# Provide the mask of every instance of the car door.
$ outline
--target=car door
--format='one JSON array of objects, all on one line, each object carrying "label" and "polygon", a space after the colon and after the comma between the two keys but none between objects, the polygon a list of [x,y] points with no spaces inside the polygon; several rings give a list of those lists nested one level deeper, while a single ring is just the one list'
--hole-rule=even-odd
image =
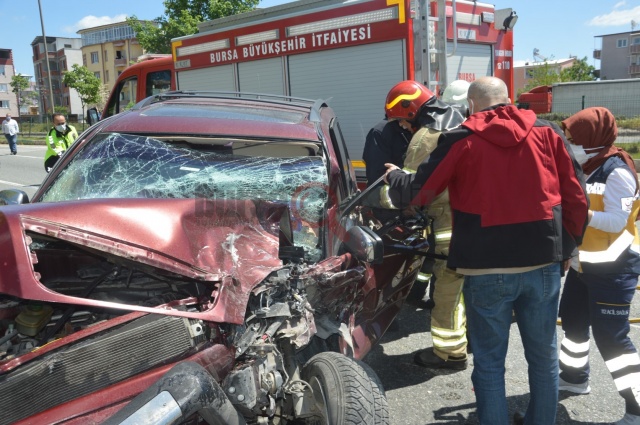
[{"label": "car door", "polygon": [[354,298],[350,330],[356,359],[362,357],[382,335],[398,313],[411,288],[424,259],[421,253],[426,252],[428,245],[424,236],[424,229],[427,223],[420,215],[413,217],[405,217],[401,211],[395,211],[390,214],[393,218],[383,223],[372,214],[371,209],[364,206],[363,202],[371,193],[380,188],[381,184],[361,192],[357,189],[355,177],[337,119],[330,123],[331,144],[336,154],[340,170],[339,177],[343,180],[339,185],[345,192],[338,205],[337,229],[333,231],[340,237],[348,237],[348,230],[354,226],[365,226],[370,228],[382,239],[384,250],[382,261],[378,264],[355,261],[347,267],[354,269],[362,268],[362,278]]}]

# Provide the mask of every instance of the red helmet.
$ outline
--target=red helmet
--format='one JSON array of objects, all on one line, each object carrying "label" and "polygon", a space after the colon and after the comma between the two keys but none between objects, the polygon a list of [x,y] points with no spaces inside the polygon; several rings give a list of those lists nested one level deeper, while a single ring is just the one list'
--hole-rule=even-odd
[{"label": "red helmet", "polygon": [[423,104],[434,98],[435,94],[422,84],[412,80],[405,80],[395,85],[389,92],[386,99],[385,108],[385,112],[388,118],[414,120]]}]

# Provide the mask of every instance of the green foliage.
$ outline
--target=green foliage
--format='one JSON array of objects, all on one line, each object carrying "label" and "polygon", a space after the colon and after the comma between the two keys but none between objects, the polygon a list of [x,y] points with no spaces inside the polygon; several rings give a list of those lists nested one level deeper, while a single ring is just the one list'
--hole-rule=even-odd
[{"label": "green foliage", "polygon": [[567,68],[561,70],[560,75],[560,81],[564,82],[579,81],[593,81],[596,79],[595,74],[595,68],[587,63],[587,58],[586,56],[582,59],[576,60],[571,67]]},{"label": "green foliage", "polygon": [[65,116],[66,117],[68,117],[69,113],[69,109],[67,107],[61,106],[56,106],[55,109],[55,113],[59,113]]},{"label": "green foliage", "polygon": [[127,23],[132,27],[140,44],[147,53],[171,53],[171,39],[196,33],[198,23],[207,20],[215,19],[253,10],[258,4],[260,0],[164,0],[165,11],[164,15],[157,18],[154,23],[146,22],[140,22],[135,15],[127,19]]},{"label": "green foliage", "polygon": [[20,92],[29,88],[29,79],[26,77],[19,74],[17,75],[12,76],[11,80],[10,85],[12,88],[12,92],[16,93],[17,94]]},{"label": "green foliage", "polygon": [[19,74],[12,76],[10,84],[12,88],[12,92],[16,94],[17,101],[18,105],[18,116],[20,113],[20,107],[24,100],[23,95],[24,91],[29,88],[29,79],[26,77]]},{"label": "green foliage", "polygon": [[64,73],[63,78],[63,83],[77,92],[83,105],[83,111],[85,105],[89,104],[98,103],[100,100],[101,81],[87,67],[74,64],[73,63],[72,70]]},{"label": "green foliage", "polygon": [[560,81],[560,76],[553,67],[552,68],[546,60],[545,62],[539,65],[533,66],[527,70],[530,77],[528,84],[523,89],[519,90],[518,95],[539,86],[550,85]]}]

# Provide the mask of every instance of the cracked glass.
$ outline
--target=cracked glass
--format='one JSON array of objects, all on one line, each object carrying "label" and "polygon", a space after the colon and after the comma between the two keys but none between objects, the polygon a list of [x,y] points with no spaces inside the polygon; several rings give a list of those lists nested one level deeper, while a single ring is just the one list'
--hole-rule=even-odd
[{"label": "cracked glass", "polygon": [[203,198],[215,200],[259,200],[287,204],[291,211],[295,245],[303,246],[307,261],[317,261],[321,254],[318,244],[318,231],[323,219],[327,197],[328,178],[326,165],[322,156],[293,156],[300,150],[293,144],[278,142],[276,151],[283,157],[252,156],[247,154],[258,145],[273,150],[269,142],[236,142],[188,143],[183,140],[161,140],[150,137],[113,133],[99,135],[77,153],[44,194],[40,201],[47,202],[100,198]]}]

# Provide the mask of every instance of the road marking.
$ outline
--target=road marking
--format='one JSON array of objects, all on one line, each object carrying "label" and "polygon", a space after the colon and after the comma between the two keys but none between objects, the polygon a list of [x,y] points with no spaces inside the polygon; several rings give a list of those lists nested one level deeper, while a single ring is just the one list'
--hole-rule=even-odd
[{"label": "road marking", "polygon": [[13,186],[26,187],[37,187],[41,185],[39,184],[25,184],[13,182],[8,181],[0,180],[0,183],[9,185]]}]

